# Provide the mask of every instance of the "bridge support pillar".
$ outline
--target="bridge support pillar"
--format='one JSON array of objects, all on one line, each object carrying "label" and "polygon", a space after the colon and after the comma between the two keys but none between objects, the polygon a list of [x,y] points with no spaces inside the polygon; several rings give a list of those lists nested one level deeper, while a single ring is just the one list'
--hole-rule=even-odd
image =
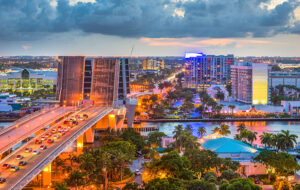
[{"label": "bridge support pillar", "polygon": [[94,128],[92,127],[88,129],[85,133],[85,142],[88,143],[94,143]]},{"label": "bridge support pillar", "polygon": [[133,127],[134,117],[135,119],[136,104],[126,104],[126,109],[127,109],[126,113],[127,121],[127,126],[128,128],[132,128]]},{"label": "bridge support pillar", "polygon": [[80,153],[81,155],[83,151],[84,139],[84,134],[80,136],[76,141],[76,146],[78,156]]},{"label": "bridge support pillar", "polygon": [[51,184],[51,163],[43,169],[42,176],[42,182],[43,186],[49,186],[50,188]]}]

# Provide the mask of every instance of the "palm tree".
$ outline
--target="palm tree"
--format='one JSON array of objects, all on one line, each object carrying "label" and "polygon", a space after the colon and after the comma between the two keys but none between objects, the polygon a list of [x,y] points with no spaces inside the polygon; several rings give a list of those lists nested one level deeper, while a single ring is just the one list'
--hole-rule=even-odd
[{"label": "palm tree", "polygon": [[237,126],[237,131],[240,133],[244,130],[246,129],[245,125],[246,124],[242,123],[241,124]]},{"label": "palm tree", "polygon": [[200,145],[201,144],[197,142],[197,138],[190,134],[191,133],[186,133],[188,134],[185,134],[185,138],[183,142],[183,148],[184,146],[185,150],[190,149],[198,149]]},{"label": "palm tree", "polygon": [[202,126],[198,128],[198,135],[202,137],[207,133],[206,130],[207,129],[203,126]]},{"label": "palm tree", "polygon": [[94,157],[89,153],[84,153],[86,154],[82,154],[79,158],[80,164],[80,169],[84,170],[87,174],[86,180],[86,184],[88,184],[89,176],[93,174],[94,168],[95,170]]},{"label": "palm tree", "polygon": [[181,152],[181,148],[183,143],[183,134],[184,132],[183,127],[182,125],[178,125],[174,128],[176,129],[173,131],[174,136],[172,137],[175,138],[175,145],[178,149],[180,153]]},{"label": "palm tree", "polygon": [[247,137],[246,138],[247,140],[251,145],[252,146],[253,141],[257,139],[256,134],[257,136],[257,132],[247,131]]},{"label": "palm tree", "polygon": [[235,134],[234,139],[237,140],[241,141],[242,139],[241,135],[239,134]]},{"label": "palm tree", "polygon": [[77,170],[73,170],[70,174],[65,180],[68,186],[75,187],[76,190],[78,189],[78,186],[81,186],[85,184],[84,175],[85,174]]},{"label": "palm tree", "polygon": [[219,133],[220,135],[220,131],[221,132],[219,127],[215,127],[212,131],[214,133]]},{"label": "palm tree", "polygon": [[234,105],[230,105],[228,106],[231,110],[232,115],[233,114],[233,110],[237,107]]},{"label": "palm tree", "polygon": [[287,153],[289,148],[294,148],[294,147],[297,142],[297,140],[298,136],[294,134],[290,134],[290,131],[288,130],[284,131],[286,130],[281,130],[281,133],[279,133],[279,142],[282,146],[281,149],[286,151]]},{"label": "palm tree", "polygon": [[67,185],[66,183],[56,183],[55,186],[55,190],[70,190]]},{"label": "palm tree", "polygon": [[188,124],[186,127],[186,131],[187,130],[191,132],[192,130],[192,126]]},{"label": "palm tree", "polygon": [[265,147],[271,147],[272,143],[273,134],[269,133],[263,132],[262,136],[261,134],[260,137],[261,143],[265,145]]},{"label": "palm tree", "polygon": [[229,126],[225,124],[221,124],[223,125],[220,125],[220,134],[224,136],[228,136],[226,135],[231,134],[231,131],[229,130]]}]

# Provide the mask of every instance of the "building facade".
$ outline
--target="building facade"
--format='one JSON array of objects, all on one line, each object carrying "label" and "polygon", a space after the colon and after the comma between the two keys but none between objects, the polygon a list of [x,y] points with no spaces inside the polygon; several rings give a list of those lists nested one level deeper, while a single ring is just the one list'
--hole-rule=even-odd
[{"label": "building facade", "polygon": [[282,104],[285,113],[292,116],[300,116],[300,101],[281,101],[281,106]]},{"label": "building facade", "polygon": [[[127,72],[123,70],[128,64],[128,59],[110,58],[88,58],[81,56],[66,56],[62,57],[59,57],[59,61],[57,85],[57,98],[61,103],[63,105],[69,105],[67,106],[75,105],[82,102],[89,102],[95,105],[102,106],[111,106],[114,102],[118,100],[118,96],[124,98],[129,92],[126,87],[129,86],[129,71]],[[123,74],[126,77],[123,79]],[[122,80],[122,86],[121,84],[120,80]],[[125,86],[123,85],[125,80]]]},{"label": "building facade", "polygon": [[147,71],[159,71],[165,68],[164,61],[163,59],[155,58],[157,59],[152,58],[154,59],[147,59],[149,58],[142,60],[142,70]]},{"label": "building facade", "polygon": [[36,91],[44,89],[54,89],[56,85],[57,71],[52,69],[44,69],[38,70],[30,69],[12,68],[10,69],[9,69],[4,72],[0,73],[0,91],[3,92],[11,92],[13,93],[18,92],[22,93],[27,92],[30,94]]},{"label": "building facade", "polygon": [[269,86],[270,88],[274,88],[279,85],[288,85],[295,86],[298,88],[300,88],[300,72],[295,72],[277,71],[273,71],[269,73]]},{"label": "building facade", "polygon": [[231,71],[230,70],[230,66],[234,64],[234,56],[232,55],[223,56],[207,55],[200,53],[186,53],[185,58],[185,77],[184,75],[185,83],[185,87],[198,89],[203,90],[209,87],[213,84],[222,85],[226,86],[226,85],[231,83],[230,76]]},{"label": "building facade", "polygon": [[242,63],[236,63],[231,66],[232,93],[235,100],[240,102],[247,103],[255,105],[260,104],[268,104],[268,77],[269,69],[268,64],[256,63],[250,63],[244,62]]}]

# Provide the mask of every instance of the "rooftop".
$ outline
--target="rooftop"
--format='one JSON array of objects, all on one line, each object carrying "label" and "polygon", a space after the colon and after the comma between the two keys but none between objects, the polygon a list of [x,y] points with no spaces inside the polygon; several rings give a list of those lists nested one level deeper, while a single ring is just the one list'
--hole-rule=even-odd
[{"label": "rooftop", "polygon": [[203,144],[202,142],[202,147],[208,150],[210,150],[219,154],[229,153],[248,153],[252,154],[257,152],[258,150],[254,148],[247,144],[240,141],[224,137],[220,138],[214,139],[207,139]]}]

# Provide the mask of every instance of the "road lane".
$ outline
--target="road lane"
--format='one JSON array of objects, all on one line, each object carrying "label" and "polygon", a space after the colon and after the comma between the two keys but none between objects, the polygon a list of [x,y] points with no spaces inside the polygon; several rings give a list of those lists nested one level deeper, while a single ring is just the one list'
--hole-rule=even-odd
[{"label": "road lane", "polygon": [[[19,168],[21,169],[17,172],[12,172],[7,169],[2,168],[3,162],[0,162],[1,166],[0,171],[0,177],[6,178],[7,182],[3,184],[0,184],[0,190],[4,189],[6,190],[10,188],[14,184],[24,177],[24,175],[29,174],[32,169],[38,165],[44,160],[48,158],[51,153],[56,150],[59,145],[65,142],[77,132],[86,124],[93,120],[97,115],[106,108],[97,108],[93,107],[79,113],[81,115],[85,113],[89,115],[89,118],[85,121],[81,121],[78,126],[71,128],[69,132],[68,132],[63,136],[52,144],[48,144],[47,142],[42,142],[47,146],[47,150],[41,150],[39,149],[40,145],[34,144],[35,139],[41,139],[37,137],[30,141],[26,147],[30,147],[34,150],[40,150],[40,155],[34,155],[31,153],[26,153],[24,148],[18,150],[11,155],[10,154],[9,158],[4,162],[12,165],[18,165],[19,161],[14,158],[19,154],[25,157],[21,160],[27,161],[27,165]],[[49,129],[41,134],[42,135],[51,132],[52,129],[60,125],[66,128],[66,125],[63,125],[62,122],[53,126]],[[53,135],[49,138],[53,139]]]},{"label": "road lane", "polygon": [[11,148],[22,140],[26,138],[37,131],[45,127],[55,120],[56,119],[65,115],[71,112],[73,108],[71,107],[60,107],[60,108],[40,116],[29,121],[21,125],[16,128],[9,131],[1,135],[0,136],[0,154],[1,154]]}]

